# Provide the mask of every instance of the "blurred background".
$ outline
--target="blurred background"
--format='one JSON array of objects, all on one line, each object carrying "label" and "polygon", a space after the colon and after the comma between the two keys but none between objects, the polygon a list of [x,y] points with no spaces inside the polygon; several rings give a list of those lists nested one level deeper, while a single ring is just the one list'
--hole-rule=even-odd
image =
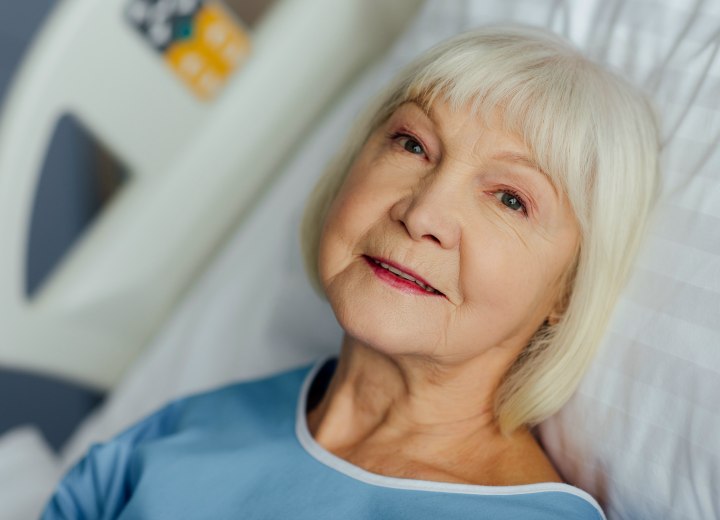
[{"label": "blurred background", "polygon": [[[38,292],[65,254],[133,174],[70,114],[60,119],[53,133],[36,190],[32,213],[26,259],[25,295],[31,300]],[[61,379],[25,371],[0,367],[0,435],[17,425],[32,423],[37,425],[54,448],[61,446],[79,421],[103,400],[104,392]],[[13,78],[35,35],[59,0],[0,1],[0,111]],[[246,26],[252,29],[276,0],[227,0],[226,4]]]}]

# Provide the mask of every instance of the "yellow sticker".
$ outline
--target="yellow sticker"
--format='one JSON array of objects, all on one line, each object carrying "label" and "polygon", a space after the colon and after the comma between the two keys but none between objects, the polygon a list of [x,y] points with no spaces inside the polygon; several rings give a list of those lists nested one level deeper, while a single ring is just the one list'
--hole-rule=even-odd
[{"label": "yellow sticker", "polygon": [[251,48],[249,35],[232,13],[220,1],[186,0],[131,0],[126,13],[128,19],[157,51],[163,55],[165,61],[180,79],[201,99],[209,100],[217,95],[233,73],[249,55]]}]

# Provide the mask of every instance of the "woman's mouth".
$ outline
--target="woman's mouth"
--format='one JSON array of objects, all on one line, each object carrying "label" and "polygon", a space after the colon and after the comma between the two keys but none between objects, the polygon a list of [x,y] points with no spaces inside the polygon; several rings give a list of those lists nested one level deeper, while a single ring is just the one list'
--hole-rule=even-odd
[{"label": "woman's mouth", "polygon": [[382,260],[363,255],[363,257],[374,272],[379,278],[396,288],[417,294],[440,296],[445,296],[428,284],[403,270]]}]

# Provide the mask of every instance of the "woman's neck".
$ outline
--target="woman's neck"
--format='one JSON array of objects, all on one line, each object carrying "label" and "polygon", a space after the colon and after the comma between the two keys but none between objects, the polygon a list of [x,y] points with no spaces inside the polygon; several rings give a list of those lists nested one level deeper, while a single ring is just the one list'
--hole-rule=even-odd
[{"label": "woman's neck", "polygon": [[[410,462],[437,469],[467,462],[468,453],[477,458],[494,452],[491,447],[507,443],[510,439],[501,435],[494,418],[494,393],[511,359],[499,364],[497,353],[484,359],[469,360],[455,365],[446,365],[418,356],[390,356],[373,350],[346,337],[337,367],[325,394],[317,406],[308,414],[308,427],[316,441],[330,451],[346,459],[382,460],[386,455],[406,464]],[[527,431],[516,432],[515,437],[527,435]]]}]

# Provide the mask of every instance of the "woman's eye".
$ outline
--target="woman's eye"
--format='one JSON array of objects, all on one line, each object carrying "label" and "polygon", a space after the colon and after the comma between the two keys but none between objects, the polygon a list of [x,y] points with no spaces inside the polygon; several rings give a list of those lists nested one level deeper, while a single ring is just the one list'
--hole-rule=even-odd
[{"label": "woman's eye", "polygon": [[499,191],[495,193],[496,197],[500,202],[511,210],[524,212],[526,211],[526,207],[523,201],[518,195],[511,192],[505,191]]},{"label": "woman's eye", "polygon": [[403,148],[407,152],[417,155],[422,155],[426,153],[421,143],[416,139],[411,136],[406,134],[399,133],[394,135],[393,134],[393,139],[397,141]]}]

